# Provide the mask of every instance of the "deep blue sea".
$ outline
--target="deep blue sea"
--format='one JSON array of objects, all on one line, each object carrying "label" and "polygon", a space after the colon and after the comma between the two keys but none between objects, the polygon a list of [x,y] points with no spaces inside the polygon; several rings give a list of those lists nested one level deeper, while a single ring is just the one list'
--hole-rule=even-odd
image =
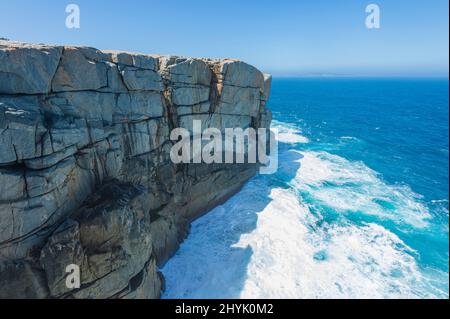
[{"label": "deep blue sea", "polygon": [[279,170],[274,175],[260,175],[250,180],[241,192],[194,223],[190,235],[177,254],[162,270],[167,280],[165,298],[449,298],[449,81],[441,79],[304,78],[300,79],[274,78],[269,106],[274,116],[273,128],[279,131]]}]

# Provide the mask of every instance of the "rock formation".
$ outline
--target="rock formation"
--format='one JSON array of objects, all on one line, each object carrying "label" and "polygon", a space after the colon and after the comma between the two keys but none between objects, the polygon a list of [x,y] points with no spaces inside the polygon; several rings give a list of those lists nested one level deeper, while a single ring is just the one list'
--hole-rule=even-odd
[{"label": "rock formation", "polygon": [[[178,127],[191,128],[193,119],[201,119],[206,126],[224,127],[269,127],[271,116],[265,105],[269,95],[271,78],[250,65],[234,60],[213,60],[102,51],[87,47],[32,45],[0,40],[0,298],[158,298],[163,287],[163,279],[158,270],[174,253],[188,233],[190,222],[237,192],[247,180],[256,173],[257,164],[173,164],[168,154],[173,143],[169,137],[172,129]],[[81,272],[81,287],[72,291],[66,287],[66,267],[71,264],[79,265]]]}]

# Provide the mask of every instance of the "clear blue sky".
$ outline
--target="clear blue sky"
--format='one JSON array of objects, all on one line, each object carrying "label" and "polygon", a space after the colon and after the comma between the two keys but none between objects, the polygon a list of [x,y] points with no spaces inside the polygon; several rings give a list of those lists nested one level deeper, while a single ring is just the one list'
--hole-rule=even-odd
[{"label": "clear blue sky", "polygon": [[[56,44],[82,44],[104,49],[117,49],[150,53],[172,54],[190,56],[229,57],[241,59],[276,75],[302,75],[323,74],[399,76],[448,76],[448,0],[237,0],[218,1],[210,0],[70,0],[0,0],[0,36],[15,40]],[[70,3],[79,4],[81,11],[81,30],[69,30],[65,28],[65,6]],[[370,3],[378,3],[381,9],[381,30],[370,30],[365,27],[365,7]]]}]

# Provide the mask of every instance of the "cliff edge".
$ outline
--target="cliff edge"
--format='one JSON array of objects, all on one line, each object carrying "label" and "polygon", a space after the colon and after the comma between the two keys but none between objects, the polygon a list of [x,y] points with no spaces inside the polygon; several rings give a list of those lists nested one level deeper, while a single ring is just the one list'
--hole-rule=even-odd
[{"label": "cliff edge", "polygon": [[[0,40],[0,298],[159,298],[164,281],[158,270],[174,253],[187,234],[192,221],[236,193],[257,170],[257,164],[173,164],[169,154],[173,141],[169,140],[172,129],[179,127],[192,130],[192,120],[199,119],[208,127],[269,128],[271,119],[270,111],[266,109],[271,78],[242,61],[187,58],[106,51],[85,47],[34,45]],[[80,266],[81,287],[69,290],[66,285],[66,267],[72,264]]]}]

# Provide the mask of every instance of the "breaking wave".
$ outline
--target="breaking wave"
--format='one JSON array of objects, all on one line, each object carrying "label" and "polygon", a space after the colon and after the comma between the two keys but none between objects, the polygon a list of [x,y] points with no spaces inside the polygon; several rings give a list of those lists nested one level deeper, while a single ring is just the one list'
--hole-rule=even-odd
[{"label": "breaking wave", "polygon": [[448,273],[438,269],[424,268],[418,262],[418,252],[406,244],[394,230],[407,232],[428,228],[431,215],[419,196],[406,185],[391,185],[385,182],[380,175],[361,162],[354,162],[328,152],[313,150],[302,150],[292,145],[308,143],[309,139],[299,130],[285,123],[275,122],[275,126],[279,129],[280,155],[280,166],[277,174],[254,177],[238,194],[200,219],[193,223],[190,235],[178,252],[162,270],[166,278],[166,291],[163,298],[448,298],[448,283]]}]

